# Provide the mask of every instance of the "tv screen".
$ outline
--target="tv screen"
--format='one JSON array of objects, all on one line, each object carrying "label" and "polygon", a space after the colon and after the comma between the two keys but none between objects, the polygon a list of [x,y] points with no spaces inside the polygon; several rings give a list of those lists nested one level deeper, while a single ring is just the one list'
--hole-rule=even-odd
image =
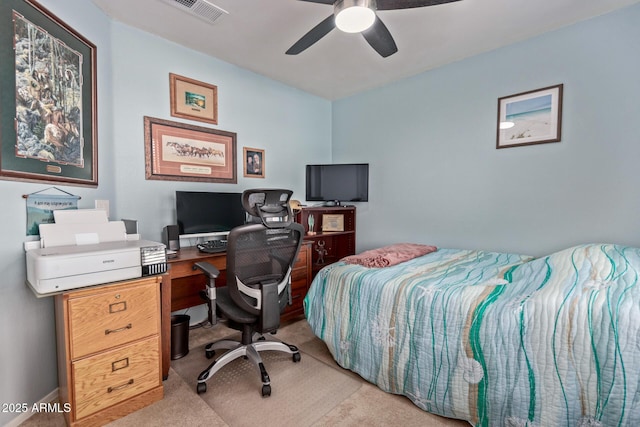
[{"label": "tv screen", "polygon": [[323,165],[306,165],[306,200],[313,201],[354,202],[363,202],[368,201],[368,180],[369,164],[325,164]]},{"label": "tv screen", "polygon": [[176,191],[176,211],[179,234],[191,237],[226,234],[233,228],[244,224],[246,216],[241,201],[242,193],[201,192]]}]

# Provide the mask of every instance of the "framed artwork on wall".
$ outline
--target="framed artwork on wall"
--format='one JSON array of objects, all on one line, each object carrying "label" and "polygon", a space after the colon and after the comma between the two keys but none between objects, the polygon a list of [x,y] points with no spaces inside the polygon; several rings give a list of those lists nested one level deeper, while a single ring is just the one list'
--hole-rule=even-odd
[{"label": "framed artwork on wall", "polygon": [[333,232],[344,231],[344,214],[322,214],[322,232]]},{"label": "framed artwork on wall", "polygon": [[265,150],[253,148],[245,147],[243,148],[244,168],[244,177],[265,178]]},{"label": "framed artwork on wall", "polygon": [[0,132],[0,178],[25,181],[39,181],[96,187],[98,183],[96,48],[92,43],[34,0],[3,0],[0,5]]},{"label": "framed artwork on wall", "polygon": [[562,102],[563,84],[547,87],[504,97],[498,99],[497,148],[501,148],[557,142],[561,141]]},{"label": "framed artwork on wall", "polygon": [[144,116],[145,149],[145,163],[146,179],[155,180],[195,181],[225,183],[237,183],[236,162],[236,145],[237,137],[236,133],[229,132]]},{"label": "framed artwork on wall", "polygon": [[218,124],[217,86],[171,73],[170,74],[170,94],[171,116],[200,121],[212,124]]}]

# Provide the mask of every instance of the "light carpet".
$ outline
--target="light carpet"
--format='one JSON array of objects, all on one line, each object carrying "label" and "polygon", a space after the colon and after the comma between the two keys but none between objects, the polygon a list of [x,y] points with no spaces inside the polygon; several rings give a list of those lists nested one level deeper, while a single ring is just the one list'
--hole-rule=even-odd
[{"label": "light carpet", "polygon": [[[290,354],[268,351],[261,354],[271,382],[271,396],[263,398],[261,392],[262,384],[259,372],[251,362],[242,358],[235,360],[216,373],[207,383],[207,392],[199,395],[226,423],[233,426],[284,425],[310,426],[363,386],[362,382],[340,372],[336,369],[303,352],[300,362],[294,363]],[[184,381],[195,389],[197,375],[212,362],[205,357],[204,345],[190,350],[189,354],[183,358],[172,362],[172,367]]]},{"label": "light carpet", "polygon": [[[302,363],[308,363],[326,373],[333,374],[314,362],[320,362],[344,376],[359,383],[359,387],[314,423],[314,427],[390,426],[417,427],[470,427],[467,422],[444,418],[422,411],[407,398],[383,392],[354,373],[339,367],[322,341],[316,338],[305,319],[285,325],[276,336],[280,340],[296,345],[302,352],[302,361],[298,364],[293,363],[290,356],[283,354],[281,361],[265,358],[265,363],[270,374],[272,383],[272,396],[264,399],[260,395],[261,385],[258,374],[250,368],[236,380],[247,384],[245,393],[221,393],[216,382],[222,379],[211,379],[208,383],[208,391],[203,395],[197,395],[195,389],[197,374],[211,362],[205,358],[201,348],[208,342],[217,340],[236,332],[222,324],[209,328],[197,328],[190,331],[189,342],[191,351],[188,356],[205,359],[201,366],[194,366],[195,375],[183,379],[174,369],[182,360],[172,360],[169,377],[164,383],[164,399],[109,424],[108,427],[170,426],[179,425],[191,427],[237,427],[234,414],[231,421],[223,420],[222,416],[200,397],[224,394],[229,402],[241,411],[247,410],[245,406],[238,406],[236,400],[252,399],[258,402],[248,410],[260,414],[259,422],[253,425],[297,427],[312,422],[306,414],[296,411],[302,418],[294,419],[286,414],[294,405],[287,404],[285,408],[272,402],[282,393],[292,393],[294,401],[309,398],[310,390],[324,386],[325,378],[310,383],[306,380],[307,370]],[[62,413],[34,413],[21,427],[62,427],[66,425]],[[324,399],[336,389],[329,387],[320,393]],[[284,392],[285,383],[295,384]],[[274,366],[282,362],[282,368]],[[295,380],[288,379],[291,374]]]}]

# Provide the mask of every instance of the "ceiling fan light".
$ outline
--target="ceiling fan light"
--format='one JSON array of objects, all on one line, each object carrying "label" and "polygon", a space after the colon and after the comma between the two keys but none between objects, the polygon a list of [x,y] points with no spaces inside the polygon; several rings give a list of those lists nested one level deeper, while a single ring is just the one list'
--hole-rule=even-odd
[{"label": "ceiling fan light", "polygon": [[344,32],[351,33],[358,33],[363,31],[372,26],[376,19],[375,10],[375,0],[343,0],[337,2],[334,10],[336,27]]}]

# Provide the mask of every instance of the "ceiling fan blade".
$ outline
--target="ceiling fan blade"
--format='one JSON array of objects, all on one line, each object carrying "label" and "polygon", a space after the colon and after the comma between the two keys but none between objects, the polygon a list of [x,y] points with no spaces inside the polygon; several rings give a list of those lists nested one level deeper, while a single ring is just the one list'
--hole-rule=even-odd
[{"label": "ceiling fan blade", "polygon": [[311,2],[315,3],[319,3],[323,4],[332,5],[334,4],[336,0],[299,0],[302,1]]},{"label": "ceiling fan blade", "polygon": [[397,52],[398,50],[394,40],[389,31],[382,21],[377,16],[374,24],[368,29],[362,32],[362,34],[366,40],[381,56],[385,58]]},{"label": "ceiling fan blade", "polygon": [[335,28],[335,19],[333,14],[332,14],[315,27],[308,32],[286,51],[286,54],[291,55],[297,55],[311,46]]},{"label": "ceiling fan blade", "polygon": [[[453,2],[459,1],[461,0],[376,0],[376,10],[392,10],[414,8],[432,6]],[[305,1],[310,1],[308,0],[302,0]]]}]

